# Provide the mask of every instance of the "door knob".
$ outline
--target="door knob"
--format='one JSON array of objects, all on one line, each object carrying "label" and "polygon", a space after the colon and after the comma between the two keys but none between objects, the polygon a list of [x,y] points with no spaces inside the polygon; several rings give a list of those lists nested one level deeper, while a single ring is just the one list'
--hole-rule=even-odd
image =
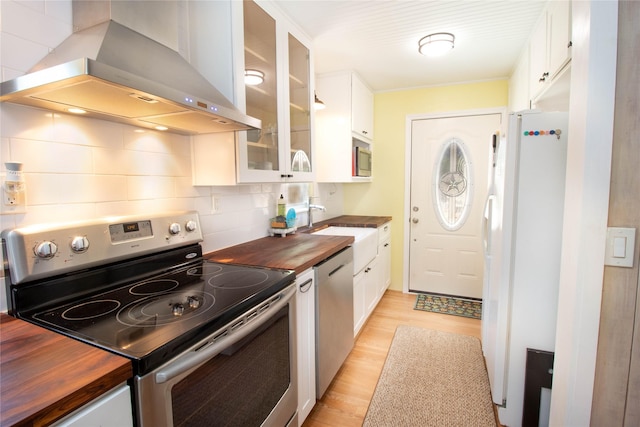
[{"label": "door knob", "polygon": [[419,219],[417,218],[412,218],[412,222],[415,224],[417,224],[419,221]]}]

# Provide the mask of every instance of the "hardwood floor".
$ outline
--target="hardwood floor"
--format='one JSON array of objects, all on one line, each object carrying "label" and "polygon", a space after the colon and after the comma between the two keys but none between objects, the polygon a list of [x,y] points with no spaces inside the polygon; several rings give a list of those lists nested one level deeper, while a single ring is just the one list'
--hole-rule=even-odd
[{"label": "hardwood floor", "polygon": [[403,324],[474,336],[480,338],[481,330],[480,320],[414,310],[416,296],[412,294],[404,294],[399,291],[388,290],[360,332],[353,349],[321,400],[317,403],[302,427],[360,427],[363,421],[397,326]]}]

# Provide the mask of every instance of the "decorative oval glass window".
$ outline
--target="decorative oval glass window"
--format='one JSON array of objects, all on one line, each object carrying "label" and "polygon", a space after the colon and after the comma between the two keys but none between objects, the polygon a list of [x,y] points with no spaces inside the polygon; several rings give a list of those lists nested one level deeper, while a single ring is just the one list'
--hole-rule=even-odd
[{"label": "decorative oval glass window", "polygon": [[472,203],[474,182],[472,180],[472,163],[465,144],[459,138],[451,138],[443,143],[434,165],[434,170],[432,191],[434,208],[439,222],[446,230],[453,231],[457,230],[463,226],[470,212]]}]

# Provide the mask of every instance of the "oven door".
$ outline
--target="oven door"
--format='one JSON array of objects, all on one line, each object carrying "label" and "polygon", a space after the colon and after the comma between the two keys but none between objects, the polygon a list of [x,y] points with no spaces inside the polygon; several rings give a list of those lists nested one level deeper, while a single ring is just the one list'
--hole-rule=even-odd
[{"label": "oven door", "polygon": [[294,284],[235,319],[226,326],[152,372],[135,379],[136,408],[139,427],[200,426],[297,426],[297,386],[295,316],[296,288]]}]

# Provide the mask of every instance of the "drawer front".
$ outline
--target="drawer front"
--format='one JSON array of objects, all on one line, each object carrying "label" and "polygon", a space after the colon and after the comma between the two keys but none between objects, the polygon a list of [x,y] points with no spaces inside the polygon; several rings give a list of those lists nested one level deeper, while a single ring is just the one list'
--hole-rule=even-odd
[{"label": "drawer front", "polygon": [[378,227],[378,242],[379,246],[381,244],[390,238],[391,230],[391,220],[380,227]]}]

